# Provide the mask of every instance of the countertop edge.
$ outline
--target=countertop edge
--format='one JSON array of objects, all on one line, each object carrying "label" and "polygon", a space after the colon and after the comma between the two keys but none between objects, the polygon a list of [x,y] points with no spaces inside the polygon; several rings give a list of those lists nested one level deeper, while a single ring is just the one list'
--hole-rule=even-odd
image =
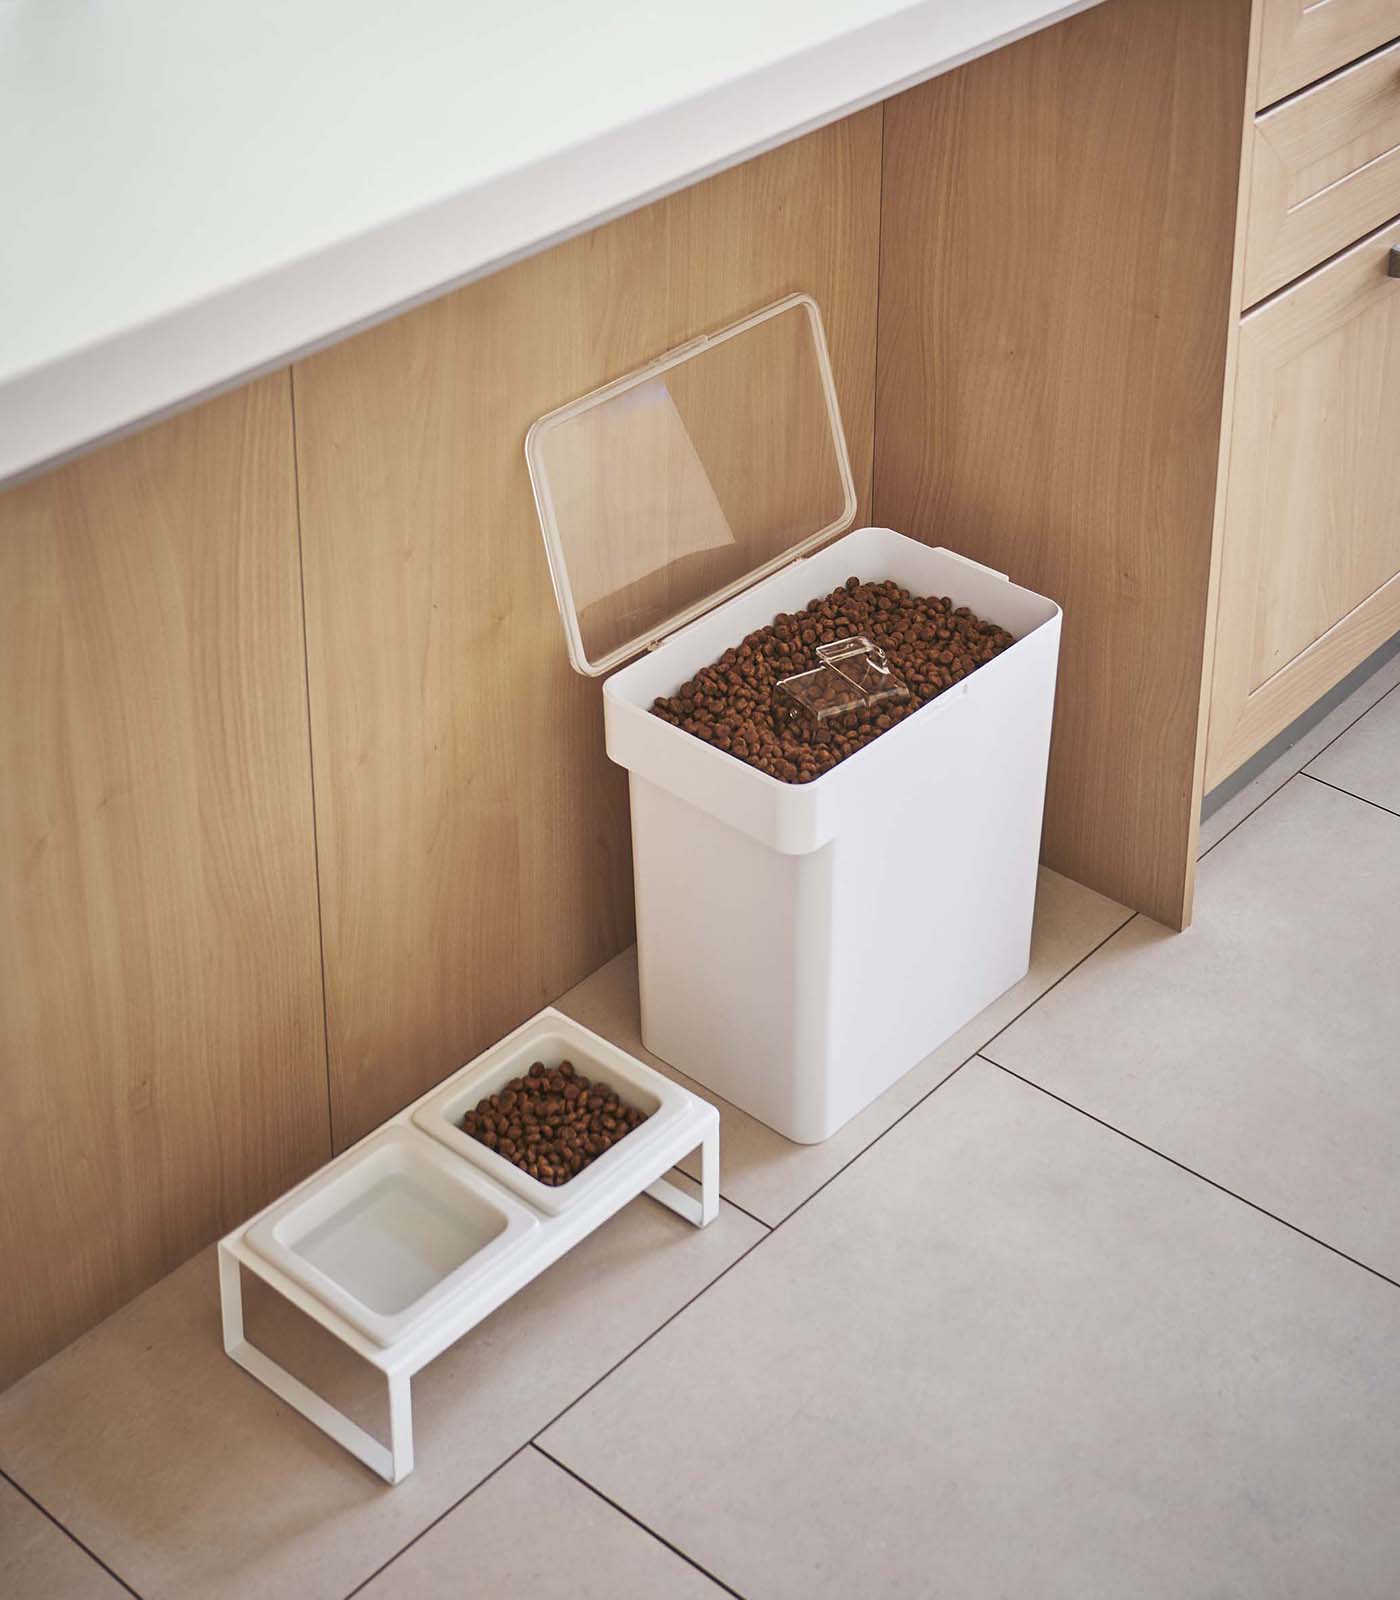
[{"label": "countertop edge", "polygon": [[[763,70],[421,209],[82,349],[69,352],[0,384],[0,486],[9,486],[441,295],[1100,3],[1090,0],[1034,7],[1024,24],[986,36],[967,18],[959,34],[935,0],[924,0],[901,13],[795,54]],[[952,46],[927,56],[931,33]]]}]

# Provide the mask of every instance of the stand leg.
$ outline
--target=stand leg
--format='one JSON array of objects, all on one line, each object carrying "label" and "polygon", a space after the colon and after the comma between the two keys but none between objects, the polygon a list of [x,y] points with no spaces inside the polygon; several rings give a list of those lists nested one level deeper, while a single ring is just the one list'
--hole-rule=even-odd
[{"label": "stand leg", "polygon": [[705,1227],[717,1217],[719,1205],[719,1126],[717,1116],[701,1142],[701,1193],[698,1199],[665,1178],[659,1179],[646,1189],[647,1194],[698,1227]]},{"label": "stand leg", "polygon": [[392,1460],[392,1475],[389,1481],[396,1484],[413,1471],[414,1462],[411,1401],[411,1379],[408,1373],[397,1373],[389,1376],[390,1449]]},{"label": "stand leg", "polygon": [[230,1358],[343,1448],[392,1485],[399,1482],[413,1470],[410,1379],[407,1373],[389,1375],[390,1449],[246,1340],[243,1326],[240,1266],[236,1257],[221,1243],[218,1251],[224,1346]]},{"label": "stand leg", "polygon": [[701,1169],[701,1212],[700,1225],[705,1226],[717,1217],[719,1206],[719,1128],[717,1120],[702,1142]]},{"label": "stand leg", "polygon": [[218,1248],[218,1257],[223,1340],[225,1352],[231,1355],[243,1343],[244,1337],[241,1285],[241,1271],[238,1261],[221,1243]]}]

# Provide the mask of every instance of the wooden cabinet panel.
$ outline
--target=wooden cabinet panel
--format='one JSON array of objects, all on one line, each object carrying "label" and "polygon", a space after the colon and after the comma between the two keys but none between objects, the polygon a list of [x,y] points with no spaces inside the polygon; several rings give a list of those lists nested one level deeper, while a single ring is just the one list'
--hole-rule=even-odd
[{"label": "wooden cabinet panel", "polygon": [[0,1119],[0,1282],[0,1388],[326,1158],[329,1145],[288,373],[282,372],[0,496],[0,1077],[6,1115]]},{"label": "wooden cabinet panel", "polygon": [[1400,427],[1400,281],[1386,273],[1390,248],[1400,244],[1400,223],[1378,232],[1244,319],[1241,331],[1226,513],[1206,783],[1218,783],[1400,627],[1400,474],[1395,470]]},{"label": "wooden cabinet panel", "polygon": [[1400,0],[1259,0],[1263,10],[1257,104],[1266,106],[1351,62],[1400,35]]},{"label": "wooden cabinet panel", "polygon": [[1399,42],[1338,75],[1262,115],[1256,120],[1246,252],[1244,302],[1257,301],[1400,212],[1400,46]]},{"label": "wooden cabinet panel", "polygon": [[1104,4],[912,91],[887,105],[876,456],[876,520],[980,559],[1063,603],[1064,627],[1044,839],[1050,865],[1171,925],[1189,919],[1194,862],[1195,780],[1240,151],[1244,131],[1249,5],[1235,0],[1109,0]]},{"label": "wooden cabinet panel", "polygon": [[342,1147],[624,946],[633,934],[625,777],[604,756],[600,686],[569,667],[522,453],[532,419],[685,340],[799,288],[813,292],[825,317],[862,506],[869,507],[882,111],[875,107],[297,364],[295,386],[335,1139]]}]

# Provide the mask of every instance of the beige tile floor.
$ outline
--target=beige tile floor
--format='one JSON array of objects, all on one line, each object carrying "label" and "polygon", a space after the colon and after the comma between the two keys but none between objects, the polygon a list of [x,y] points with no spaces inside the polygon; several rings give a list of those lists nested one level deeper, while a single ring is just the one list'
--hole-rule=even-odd
[{"label": "beige tile floor", "polygon": [[127,1592],[67,1534],[8,1481],[0,1477],[0,1595],[61,1597],[65,1600],[116,1600]]},{"label": "beige tile floor", "polygon": [[1392,691],[1343,738],[1336,741],[1310,761],[1304,771],[1320,780],[1400,815],[1400,693]]},{"label": "beige tile floor", "polygon": [[534,1600],[611,1600],[620,1595],[650,1595],[678,1600],[721,1600],[723,1589],[532,1446],[517,1455],[361,1590],[362,1600],[418,1600],[434,1595],[529,1596]]},{"label": "beige tile floor", "polygon": [[1393,1287],[984,1061],[970,1063],[543,1436],[539,1445],[741,1594],[781,1600],[826,1596],[1111,1597],[1230,1595],[1329,1597],[1391,1594],[1400,1563],[1396,1494],[1400,1294]]},{"label": "beige tile floor", "polygon": [[[416,1379],[418,1470],[396,1490],[380,1484],[221,1356],[213,1266],[206,1252],[0,1397],[0,1597],[145,1597],[667,1597],[1030,1596],[1391,1600],[1400,1586],[1400,875],[1400,689],[1373,681],[1247,790],[1205,831],[1196,927],[1177,938],[1053,874],[1043,873],[1031,975],[825,1146],[795,1147],[723,1104],[725,1208],[701,1234],[642,1199]],[[271,1301],[256,1301],[249,1317],[285,1357],[364,1415],[365,1379]],[[634,962],[625,955],[561,1001],[571,1013],[638,1051]]]},{"label": "beige tile floor", "polygon": [[1206,856],[1199,868],[1196,923],[1187,934],[1173,937],[1142,917],[1123,927],[1068,980],[984,1049],[989,1058],[1352,1257],[1400,1281],[1400,911],[1400,817],[1299,774]]}]

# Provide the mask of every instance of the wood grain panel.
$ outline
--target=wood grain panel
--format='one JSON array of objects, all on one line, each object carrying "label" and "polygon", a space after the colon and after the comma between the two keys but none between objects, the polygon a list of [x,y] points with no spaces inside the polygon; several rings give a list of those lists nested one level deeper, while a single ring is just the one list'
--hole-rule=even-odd
[{"label": "wood grain panel", "polygon": [[1400,35],[1400,0],[1257,0],[1262,9],[1262,34],[1257,103],[1265,106],[1333,72]]},{"label": "wood grain panel", "polygon": [[1245,297],[1248,304],[1257,301],[1400,212],[1400,46],[1400,42],[1257,118],[1250,187]]},{"label": "wood grain panel", "polygon": [[1207,782],[1220,782],[1400,627],[1400,478],[1395,469],[1396,442],[1400,439],[1400,281],[1387,275],[1390,248],[1400,244],[1400,224],[1391,224],[1244,318],[1241,335],[1222,562],[1220,617],[1212,701]]},{"label": "wood grain panel", "polygon": [[326,1158],[329,1147],[288,373],[282,372],[9,492],[0,499],[0,1067],[6,1116],[0,1119],[0,1280],[7,1286],[0,1328],[0,1386],[83,1330]]},{"label": "wood grain panel", "polygon": [[[1194,824],[1188,846],[1193,860],[1199,853],[1199,825],[1206,788],[1208,748],[1221,608],[1224,535],[1230,451],[1234,422],[1249,216],[1247,198],[1251,192],[1253,160],[1256,148],[1254,115],[1243,116],[1233,272],[1231,282],[1219,452],[1217,456],[1210,573],[1203,667],[1201,674],[1196,757],[1191,806]],[[1244,104],[1248,108],[1256,104],[1263,22],[1261,0],[1252,0]]]},{"label": "wood grain panel", "polygon": [[813,292],[826,319],[862,505],[868,505],[872,424],[881,114],[877,107],[683,192],[296,365],[295,381],[335,1139],[342,1147],[624,946],[633,934],[625,777],[604,758],[600,687],[569,669],[523,459],[524,434],[532,419],[682,342],[798,289]]},{"label": "wood grain panel", "polygon": [[1044,842],[1045,860],[1061,871],[1176,927],[1190,919],[1198,739],[1250,14],[1247,0],[1107,0],[1106,4],[922,86],[886,105],[875,514],[880,522],[965,552],[1062,602],[1065,620]]}]

